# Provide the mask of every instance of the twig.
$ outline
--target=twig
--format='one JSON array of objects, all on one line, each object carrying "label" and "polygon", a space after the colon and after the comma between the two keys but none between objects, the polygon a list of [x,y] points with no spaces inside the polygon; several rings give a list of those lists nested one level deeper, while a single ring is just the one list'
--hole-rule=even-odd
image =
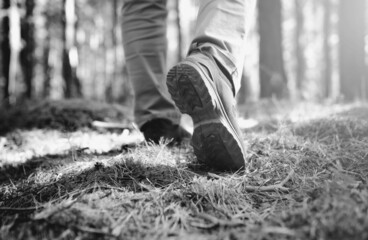
[{"label": "twig", "polygon": [[209,224],[196,223],[192,223],[190,224],[194,227],[205,229],[211,229],[221,227],[238,227],[243,226],[246,224],[244,222],[240,221],[229,220],[225,220],[219,219],[215,217],[205,213],[197,213],[197,216],[201,218],[210,222]]},{"label": "twig", "polygon": [[283,186],[291,179],[295,172],[292,168],[287,177],[279,183],[277,184],[266,186],[245,186],[244,189],[248,191],[259,191],[263,192],[272,191],[281,191],[286,192],[290,189]]},{"label": "twig", "polygon": [[0,211],[30,211],[37,210],[41,208],[45,208],[43,206],[39,206],[37,207],[32,207],[20,208],[4,207],[0,207]]},{"label": "twig", "polygon": [[294,236],[296,235],[295,231],[292,230],[284,227],[267,227],[263,229],[262,228],[263,232],[267,233],[280,234],[290,236]]},{"label": "twig", "polygon": [[209,172],[208,171],[208,176],[215,179],[222,179],[223,177],[213,173]]},{"label": "twig", "polygon": [[88,227],[73,225],[75,226],[71,226],[80,231],[81,231],[93,234],[98,234],[107,236],[112,237],[116,237],[113,234],[96,229]]},{"label": "twig", "polygon": [[79,197],[75,199],[65,203],[65,205],[59,204],[54,208],[52,208],[47,211],[47,210],[43,212],[38,213],[32,218],[35,220],[41,220],[48,219],[56,214],[61,212],[67,209],[72,207],[77,201],[79,198]]}]

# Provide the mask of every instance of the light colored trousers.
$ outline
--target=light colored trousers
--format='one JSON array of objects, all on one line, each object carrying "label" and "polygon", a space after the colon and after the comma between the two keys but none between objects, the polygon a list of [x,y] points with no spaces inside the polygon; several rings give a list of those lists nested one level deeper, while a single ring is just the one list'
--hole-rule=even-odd
[{"label": "light colored trousers", "polygon": [[[124,0],[122,19],[123,40],[128,74],[135,93],[135,120],[139,127],[149,120],[156,118],[166,118],[178,124],[180,115],[169,95],[166,86],[166,56],[167,52],[166,23],[167,12],[166,5],[166,0]],[[246,16],[253,6],[252,0],[199,0],[199,10],[194,39],[190,48],[189,53],[194,50],[204,52],[213,56],[218,66],[230,80],[233,86],[234,96],[240,88],[240,80],[244,63],[246,26],[245,22]]]}]

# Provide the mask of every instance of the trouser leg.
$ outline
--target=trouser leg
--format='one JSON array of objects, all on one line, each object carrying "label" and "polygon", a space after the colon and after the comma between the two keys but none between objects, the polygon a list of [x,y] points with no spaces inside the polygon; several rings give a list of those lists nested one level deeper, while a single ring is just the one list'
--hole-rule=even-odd
[{"label": "trouser leg", "polygon": [[254,0],[200,0],[200,6],[197,21],[195,36],[190,51],[199,50],[211,54],[215,59],[220,68],[230,80],[233,85],[234,94],[236,94],[239,90],[245,55],[245,49],[246,21],[252,13],[254,8],[255,2]]},{"label": "trouser leg", "polygon": [[175,123],[179,123],[180,115],[169,95],[167,89],[165,82],[166,78],[166,55],[167,51],[166,28],[166,19],[167,15],[166,0],[125,0],[122,11],[122,22],[123,42],[128,73],[131,82],[135,93],[135,120],[139,127],[149,120],[156,118],[165,118],[171,120]]}]

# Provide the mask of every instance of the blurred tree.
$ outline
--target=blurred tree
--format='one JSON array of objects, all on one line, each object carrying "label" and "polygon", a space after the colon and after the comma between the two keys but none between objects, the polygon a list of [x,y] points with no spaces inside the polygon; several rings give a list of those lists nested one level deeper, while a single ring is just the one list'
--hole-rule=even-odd
[{"label": "blurred tree", "polygon": [[8,12],[10,7],[10,0],[4,0],[2,6],[2,10],[4,11],[4,15],[2,23],[2,36],[1,40],[2,68],[3,73],[2,74],[4,78],[3,91],[4,102],[9,100],[9,76],[10,62],[10,58],[11,52],[10,47],[9,28],[10,28]]},{"label": "blurred tree", "polygon": [[31,98],[33,93],[33,85],[32,80],[33,82],[35,64],[36,60],[35,55],[35,31],[34,18],[33,14],[35,6],[35,0],[25,0],[24,4],[25,6],[25,14],[21,22],[21,37],[23,41],[23,47],[20,53],[20,61],[26,88],[25,96],[28,98]]},{"label": "blurred tree", "polygon": [[[2,35],[3,37],[2,30],[2,18],[0,15],[0,57],[1,55],[0,60],[0,107],[2,106],[4,97],[4,89],[5,79],[3,75],[3,61],[2,57],[3,57],[1,45],[2,44],[1,37]],[[1,12],[1,7],[0,10]]]},{"label": "blurred tree", "polygon": [[296,21],[295,28],[295,34],[294,38],[295,44],[296,69],[296,87],[299,93],[301,92],[304,80],[305,80],[305,70],[306,66],[304,54],[305,47],[304,42],[305,37],[303,34],[305,29],[304,26],[304,9],[305,1],[298,0],[294,0],[295,17]]},{"label": "blurred tree", "polygon": [[359,99],[367,98],[367,83],[365,65],[365,8],[366,10],[365,0],[353,0],[355,1],[339,0],[339,33],[340,43],[339,47],[340,79],[341,93],[345,99],[349,101]]},{"label": "blurred tree", "polygon": [[269,97],[283,98],[288,96],[287,87],[287,80],[284,67],[282,41],[282,29],[281,0],[258,0],[258,23],[260,39],[259,61],[260,81],[260,92],[261,98],[271,98]]},{"label": "blurred tree", "polygon": [[51,48],[51,35],[50,31],[51,25],[51,16],[48,11],[44,11],[45,25],[45,36],[43,40],[43,47],[42,45],[43,51],[42,62],[43,80],[42,95],[45,99],[46,98],[50,97],[51,91],[52,68],[52,67],[50,63],[51,59],[50,60]]},{"label": "blurred tree", "polygon": [[21,48],[20,25],[20,12],[18,6],[17,1],[13,0],[5,0],[3,3],[3,8],[6,12],[6,16],[3,22],[4,32],[2,47],[3,51],[3,65],[5,81],[5,90],[4,97],[6,102],[10,104],[14,104],[16,100],[16,82],[17,78],[19,53]]},{"label": "blurred tree", "polygon": [[113,66],[112,71],[112,77],[110,77],[106,76],[106,80],[105,93],[106,99],[109,103],[113,101],[113,83],[117,81],[117,69],[118,55],[117,57],[118,51],[117,35],[118,19],[118,13],[119,7],[118,0],[113,0],[111,6],[112,17],[111,34],[112,44],[113,54],[113,58],[112,62]]},{"label": "blurred tree", "polygon": [[63,7],[62,0],[44,1],[38,0],[37,3],[38,12],[42,16],[35,15],[39,24],[37,26],[36,37],[37,41],[36,52],[42,53],[36,56],[41,66],[39,73],[43,73],[40,77],[42,84],[38,84],[41,89],[39,92],[45,98],[59,98],[63,96],[64,92],[64,83],[61,77],[61,71],[62,61],[58,60],[62,58],[63,44],[63,28],[62,24],[63,14]]},{"label": "blurred tree", "polygon": [[77,69],[79,62],[78,55],[78,51],[76,45],[76,26],[77,22],[76,11],[76,7],[75,0],[63,0],[63,18],[62,22],[63,26],[63,57],[62,72],[65,83],[64,95],[67,98],[81,97],[82,94],[81,87],[77,74]]},{"label": "blurred tree", "polygon": [[178,32],[177,36],[178,48],[177,55],[178,53],[177,59],[178,57],[178,62],[182,60],[183,56],[182,57],[183,45],[182,32],[181,21],[180,4],[180,0],[176,0],[175,2],[176,20],[177,32]]},{"label": "blurred tree", "polygon": [[247,76],[246,71],[243,71],[241,79],[241,84],[238,94],[237,92],[237,97],[236,102],[238,106],[245,105],[249,97],[252,93],[251,92],[250,80],[248,74]]},{"label": "blurred tree", "polygon": [[332,88],[332,62],[331,55],[332,49],[329,39],[330,39],[331,31],[331,6],[332,8],[331,0],[323,0],[324,17],[323,22],[323,35],[324,67],[323,80],[324,84],[323,89],[323,97],[328,98],[331,96],[332,91],[331,86]]}]

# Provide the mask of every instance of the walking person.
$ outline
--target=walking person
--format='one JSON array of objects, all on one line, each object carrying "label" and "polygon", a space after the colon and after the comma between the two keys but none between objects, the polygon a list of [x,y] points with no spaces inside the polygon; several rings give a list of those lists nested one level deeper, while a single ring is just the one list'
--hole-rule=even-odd
[{"label": "walking person", "polygon": [[166,0],[124,0],[122,26],[127,69],[135,94],[135,120],[146,139],[156,142],[162,137],[171,138],[178,142],[190,136],[180,124],[181,113],[187,113],[192,117],[194,124],[192,143],[197,159],[207,165],[221,170],[230,169],[236,170],[245,166],[246,148],[236,118],[235,97],[240,87],[240,82],[244,61],[245,50],[244,41],[246,30],[246,14],[251,8],[251,0],[199,0],[199,10],[194,38],[190,47],[187,57],[176,65],[167,74],[166,65],[167,42],[166,37]]}]

